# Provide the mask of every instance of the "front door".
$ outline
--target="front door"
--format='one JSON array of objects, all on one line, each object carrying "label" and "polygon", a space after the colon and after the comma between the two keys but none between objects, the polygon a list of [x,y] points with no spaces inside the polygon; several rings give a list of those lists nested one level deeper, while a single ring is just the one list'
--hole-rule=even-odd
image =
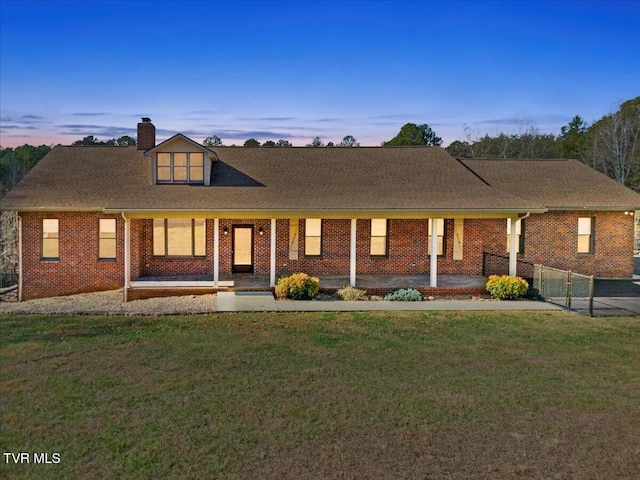
[{"label": "front door", "polygon": [[233,244],[232,255],[233,273],[253,273],[253,226],[249,225],[233,225]]}]

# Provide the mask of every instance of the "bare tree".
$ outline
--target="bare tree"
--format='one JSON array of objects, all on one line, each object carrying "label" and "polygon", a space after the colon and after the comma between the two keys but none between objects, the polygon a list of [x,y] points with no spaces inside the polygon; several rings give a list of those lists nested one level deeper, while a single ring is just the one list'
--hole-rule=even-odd
[{"label": "bare tree", "polygon": [[621,184],[626,184],[634,169],[639,168],[640,156],[639,145],[640,135],[640,104],[626,106],[624,105],[616,112],[604,117],[594,125],[593,148],[593,155],[594,163],[598,163],[602,170]]},{"label": "bare tree", "polygon": [[0,273],[16,273],[18,262],[18,217],[16,212],[3,212],[0,216]]}]

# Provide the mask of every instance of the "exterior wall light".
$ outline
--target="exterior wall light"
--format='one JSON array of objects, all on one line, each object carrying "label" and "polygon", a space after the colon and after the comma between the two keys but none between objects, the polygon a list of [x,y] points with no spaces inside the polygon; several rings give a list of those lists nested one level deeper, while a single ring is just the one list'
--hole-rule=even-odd
[{"label": "exterior wall light", "polygon": [[265,235],[263,234],[265,233],[263,228],[261,227],[259,227],[258,232],[259,235],[261,236]]},{"label": "exterior wall light", "polygon": [[229,230],[228,227],[225,226],[223,229],[223,235],[227,236],[229,234]]}]

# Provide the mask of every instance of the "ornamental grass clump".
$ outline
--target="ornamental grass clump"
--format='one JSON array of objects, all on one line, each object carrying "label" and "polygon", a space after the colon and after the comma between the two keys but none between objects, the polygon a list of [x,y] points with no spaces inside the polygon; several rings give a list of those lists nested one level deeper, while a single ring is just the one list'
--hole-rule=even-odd
[{"label": "ornamental grass clump", "polygon": [[502,300],[516,299],[526,294],[529,288],[528,282],[520,277],[505,275],[491,275],[486,282],[486,289],[492,298]]},{"label": "ornamental grass clump", "polygon": [[415,289],[410,288],[408,289],[399,289],[386,295],[384,298],[385,301],[422,301],[423,299],[422,295]]},{"label": "ornamental grass clump", "polygon": [[295,273],[289,276],[280,278],[275,288],[275,293],[278,298],[287,298],[295,300],[309,300],[316,296],[319,290],[320,283],[319,279],[315,277],[311,277],[307,274],[303,273]]},{"label": "ornamental grass clump", "polygon": [[360,301],[369,299],[367,295],[365,290],[358,289],[350,285],[336,291],[337,294],[342,300],[347,301]]}]

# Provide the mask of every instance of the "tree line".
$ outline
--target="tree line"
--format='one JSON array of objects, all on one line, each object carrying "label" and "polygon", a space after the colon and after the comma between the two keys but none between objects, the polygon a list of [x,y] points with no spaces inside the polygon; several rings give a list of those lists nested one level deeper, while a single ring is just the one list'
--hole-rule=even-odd
[{"label": "tree line", "polygon": [[[54,147],[46,145],[34,146],[25,144],[14,148],[4,148],[0,147],[0,198],[2,198],[12,187],[16,185],[29,170]],[[108,145],[121,146],[136,145],[136,140],[129,136],[123,136],[117,139],[113,139],[102,141],[93,136],[88,136],[71,144],[75,146],[80,145]]]},{"label": "tree line", "polygon": [[[465,138],[451,143],[445,150],[456,158],[538,159],[551,158],[575,158],[636,191],[640,191],[640,96],[623,102],[617,110],[590,124],[577,115],[566,125],[561,128],[558,135],[541,133],[533,122],[523,119],[514,122],[506,130],[493,134],[479,134],[470,127],[465,125]],[[51,150],[51,146],[41,145],[36,147],[27,144],[14,148],[0,148],[0,197],[12,188],[43,157]],[[428,124],[406,123],[392,139],[382,142],[382,147],[403,146],[442,146],[442,140]],[[129,136],[102,141],[93,136],[87,136],[70,145],[108,145],[121,146],[136,145],[136,140]],[[332,142],[325,143],[318,135],[306,146],[313,148],[340,147],[359,147],[360,143],[351,135],[346,135],[337,145]],[[242,146],[250,148],[280,148],[293,146],[289,141],[281,139],[277,141],[268,140],[262,143],[251,137]],[[202,144],[209,147],[223,146],[222,140],[216,134],[206,138]]]},{"label": "tree line", "polygon": [[[324,141],[319,137],[315,137],[306,147],[313,147],[317,148],[324,147],[359,147],[360,145],[352,135],[347,135],[337,145],[330,141],[325,145]],[[254,138],[250,138],[244,142],[242,146],[250,148],[267,147],[294,147],[288,140],[281,139],[276,142],[272,140],[268,140],[261,144],[259,141]],[[213,135],[206,138],[202,144],[208,147],[220,147],[225,146],[222,140],[217,135]],[[231,147],[235,147],[238,145],[232,144]]]},{"label": "tree line", "polygon": [[559,135],[541,134],[533,123],[525,120],[516,122],[514,131],[510,133],[502,132],[493,136],[488,135],[478,136],[469,128],[465,127],[466,140],[453,142],[445,149],[453,156],[460,158],[516,158],[523,159],[570,158],[577,159],[636,191],[640,191],[640,96],[622,103],[617,110],[590,124],[577,115],[566,125],[561,127]]}]

